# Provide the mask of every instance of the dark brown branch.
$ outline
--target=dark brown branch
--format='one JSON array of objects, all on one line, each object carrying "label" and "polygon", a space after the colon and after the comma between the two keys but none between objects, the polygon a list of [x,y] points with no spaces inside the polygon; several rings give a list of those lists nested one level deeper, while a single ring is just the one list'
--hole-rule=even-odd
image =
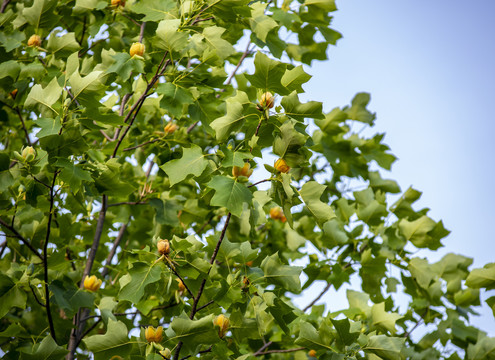
[{"label": "dark brown branch", "polygon": [[214,303],[214,301],[212,300],[210,301],[204,305],[198,308],[197,307],[197,312],[198,312],[205,308]]},{"label": "dark brown branch", "polygon": [[123,149],[123,151],[128,151],[136,149],[140,147],[142,147],[149,144],[154,143],[162,139],[158,138],[143,143],[135,146]]},{"label": "dark brown branch", "polygon": [[79,41],[79,44],[82,46],[86,30],[87,26],[87,16],[85,16],[83,22],[83,28],[81,33],[81,37]]},{"label": "dark brown branch", "polygon": [[105,261],[105,266],[101,274],[102,278],[105,278],[109,271],[109,265],[110,265],[118,247],[124,235],[128,225],[129,224],[125,223],[121,227],[117,236],[114,241],[112,248],[107,257]]},{"label": "dark brown branch", "polygon": [[304,350],[307,348],[303,347],[298,347],[300,348],[288,349],[270,350],[263,352],[258,353],[255,355],[252,356],[259,356],[271,354],[278,353],[289,353]]},{"label": "dark brown branch", "polygon": [[[212,347],[211,345],[208,349],[202,350],[198,352],[198,354],[202,354],[211,352],[212,351]],[[180,359],[183,360],[187,359],[189,358],[193,356],[194,355],[188,355]]]},{"label": "dark brown branch", "polygon": [[270,178],[269,179],[265,179],[257,182],[253,184],[246,186],[249,188],[257,185],[262,183],[274,180],[275,179]]},{"label": "dark brown branch", "polygon": [[270,341],[266,343],[259,349],[253,354],[253,356],[257,356],[261,353],[273,343],[274,342]]},{"label": "dark brown branch", "polygon": [[[4,252],[7,247],[7,239],[5,239],[5,240],[0,246],[0,260],[2,257]],[[7,237],[7,235],[4,236]]]},{"label": "dark brown branch", "polygon": [[9,225],[1,218],[0,219],[0,224],[13,233],[15,237],[21,241],[24,245],[28,247],[28,249],[32,251],[36,256],[42,260],[43,260],[43,255],[38,252],[19,232],[16,231],[14,227]]},{"label": "dark brown branch", "polygon": [[48,277],[48,255],[47,253],[51,230],[51,223],[53,218],[53,214],[54,198],[55,197],[54,190],[56,179],[58,174],[58,170],[54,174],[52,184],[50,188],[50,203],[48,220],[45,241],[43,245],[43,259],[45,290],[45,299],[47,315],[51,335],[54,341],[57,342],[56,337],[51,311],[50,302],[49,284]]},{"label": "dark brown branch", "polygon": [[114,203],[107,205],[107,208],[110,207],[118,206],[123,205],[143,205],[147,203],[142,201],[141,201],[138,201],[134,202],[122,202]]},{"label": "dark brown branch", "polygon": [[16,107],[15,110],[21,122],[23,130],[25,134],[26,139],[29,146],[32,146],[31,140],[30,140],[28,131],[27,130],[24,120],[20,111],[18,107]]},{"label": "dark brown branch", "polygon": [[233,78],[239,69],[245,59],[250,52],[251,52],[249,48],[250,48],[251,42],[249,41],[244,52],[241,57],[236,67],[233,72],[232,72],[224,85],[230,85],[231,82]]},{"label": "dark brown branch", "polygon": [[146,23],[147,22],[143,22],[140,26],[139,42],[142,43],[142,42],[144,35],[144,31]]},{"label": "dark brown branch", "polygon": [[43,182],[38,179],[33,175],[32,174],[33,179],[37,182],[41,184],[47,188],[50,189],[52,188],[47,184]]},{"label": "dark brown branch", "polygon": [[169,268],[180,280],[186,289],[189,294],[190,294],[191,298],[194,298],[194,295],[184,280],[176,270],[170,263],[166,261],[166,264]]},{"label": "dark brown branch", "polygon": [[[231,214],[229,211],[223,228],[218,242],[213,252],[212,256],[210,260],[210,265],[213,265],[215,261],[219,251],[222,242],[225,236],[228,225],[231,218]],[[206,276],[202,281],[197,295],[194,299],[191,311],[190,318],[193,321],[194,317],[198,310],[198,305],[206,283]],[[180,352],[183,342],[179,340],[176,350],[174,354],[174,360],[178,360],[179,358]],[[208,275],[212,267],[208,271]]]},{"label": "dark brown branch", "polygon": [[315,299],[302,310],[304,312],[311,308],[316,302],[320,300],[323,295],[329,290],[332,284],[333,283],[328,282],[326,286],[325,287]]},{"label": "dark brown branch", "polygon": [[34,297],[36,302],[41,306],[46,308],[46,304],[41,303],[41,301],[40,301],[35,293],[35,292],[31,284],[29,284],[30,289]]},{"label": "dark brown branch", "polygon": [[12,0],[4,0],[2,4],[0,9],[0,13],[4,13],[5,9],[10,2]]}]

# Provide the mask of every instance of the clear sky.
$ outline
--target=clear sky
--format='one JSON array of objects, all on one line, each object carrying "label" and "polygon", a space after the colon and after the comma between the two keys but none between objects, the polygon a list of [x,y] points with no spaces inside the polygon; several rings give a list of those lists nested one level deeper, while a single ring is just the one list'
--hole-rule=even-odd
[{"label": "clear sky", "polygon": [[[314,76],[305,87],[308,99],[323,101],[325,110],[348,104],[355,93],[362,91],[371,92],[372,100],[369,108],[377,113],[376,132],[386,132],[385,142],[399,159],[394,165],[388,177],[397,180],[403,191],[411,186],[423,192],[418,208],[431,207],[430,216],[436,220],[443,219],[446,228],[453,232],[443,241],[445,247],[435,254],[419,253],[435,261],[449,251],[475,258],[473,266],[480,267],[489,262],[495,262],[495,241],[493,237],[495,193],[495,123],[493,107],[495,100],[495,0],[461,0],[336,0],[339,10],[335,14],[333,27],[345,36],[329,52],[330,61],[315,63],[305,70]],[[473,322],[495,336],[495,321],[490,310],[485,306],[482,318]]]}]

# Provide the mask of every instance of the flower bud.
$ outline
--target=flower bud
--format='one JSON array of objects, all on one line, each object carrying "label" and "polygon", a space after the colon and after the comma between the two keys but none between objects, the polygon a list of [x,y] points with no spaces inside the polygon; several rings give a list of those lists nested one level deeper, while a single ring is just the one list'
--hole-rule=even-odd
[{"label": "flower bud", "polygon": [[102,283],[102,280],[97,278],[95,275],[89,276],[87,275],[84,280],[84,288],[90,291],[95,292],[99,289]]},{"label": "flower bud", "polygon": [[272,208],[271,208],[269,213],[271,218],[275,220],[280,220],[284,223],[286,219],[281,208],[279,207],[274,207]]},{"label": "flower bud", "polygon": [[15,89],[10,92],[10,95],[14,100],[18,92],[18,89]]},{"label": "flower bud", "polygon": [[260,98],[260,106],[264,109],[269,109],[274,107],[274,99],[273,95],[269,92],[266,92],[262,94]]},{"label": "flower bud", "polygon": [[219,326],[219,337],[222,338],[223,338],[228,330],[230,322],[228,317],[227,317],[222,314],[221,314],[214,319],[214,324],[215,326]]},{"label": "flower bud", "polygon": [[158,252],[162,255],[168,255],[170,252],[170,244],[168,240],[164,239],[158,241],[157,246]]},{"label": "flower bud", "polygon": [[145,45],[139,42],[136,42],[132,44],[130,48],[130,53],[131,57],[136,56],[134,55],[142,56],[144,56],[143,55],[145,51]]},{"label": "flower bud", "polygon": [[27,45],[31,47],[37,47],[41,46],[41,39],[39,35],[33,34],[28,40]]},{"label": "flower bud", "polygon": [[280,158],[275,162],[274,167],[277,171],[284,173],[288,173],[290,169],[285,160],[281,158]]},{"label": "flower bud", "polygon": [[125,0],[111,0],[111,5],[114,7],[120,7],[118,6],[124,7],[125,5]]},{"label": "flower bud", "polygon": [[242,168],[238,166],[234,166],[232,170],[232,176],[233,174],[234,178],[238,178],[239,176],[243,176],[247,178],[249,178],[253,172],[253,169],[250,169],[250,164],[246,162]]},{"label": "flower bud", "polygon": [[182,295],[186,289],[186,288],[182,280],[178,278],[176,280],[178,283],[178,290],[180,295],[182,296]]},{"label": "flower bud", "polygon": [[26,162],[29,162],[35,159],[36,155],[36,152],[34,148],[30,146],[28,146],[24,148],[21,155],[23,155],[22,156]]},{"label": "flower bud", "polygon": [[178,128],[178,126],[172,122],[169,122],[164,128],[165,135],[166,134],[171,134],[175,132]]},{"label": "flower bud", "polygon": [[145,337],[147,341],[151,343],[152,342],[159,343],[162,341],[163,333],[163,328],[164,327],[160,326],[156,328],[149,326],[145,329]]},{"label": "flower bud", "polygon": [[159,352],[162,357],[168,360],[171,359],[172,355],[171,350],[168,348],[164,348],[166,349],[162,350]]},{"label": "flower bud", "polygon": [[316,351],[312,349],[308,352],[308,356],[312,357],[316,357]]}]

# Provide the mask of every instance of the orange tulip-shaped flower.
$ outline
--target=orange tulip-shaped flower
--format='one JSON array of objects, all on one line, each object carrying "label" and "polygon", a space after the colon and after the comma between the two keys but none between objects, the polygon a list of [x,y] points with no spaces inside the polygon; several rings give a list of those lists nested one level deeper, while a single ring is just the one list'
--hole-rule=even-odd
[{"label": "orange tulip-shaped flower", "polygon": [[272,208],[271,208],[269,213],[271,218],[275,220],[279,220],[283,222],[286,222],[286,218],[281,208],[279,207],[274,207]]},{"label": "orange tulip-shaped flower", "polygon": [[214,325],[219,327],[219,337],[222,338],[223,338],[228,330],[230,322],[229,318],[222,314],[221,314],[215,318],[214,321]]},{"label": "orange tulip-shaped flower", "polygon": [[102,280],[97,278],[95,275],[89,276],[87,275],[84,280],[84,288],[90,291],[95,292],[99,289],[102,283]]},{"label": "orange tulip-shaped flower", "polygon": [[158,241],[157,246],[158,252],[162,255],[168,255],[170,252],[170,245],[169,241],[165,239],[162,239]]},{"label": "orange tulip-shaped flower", "polygon": [[164,327],[160,326],[156,328],[149,326],[145,329],[145,337],[147,341],[151,343],[152,342],[159,343],[162,341],[163,335],[163,328]]},{"label": "orange tulip-shaped flower", "polygon": [[113,7],[117,7],[121,6],[124,7],[125,5],[125,0],[111,0],[111,4]]},{"label": "orange tulip-shaped flower", "polygon": [[262,94],[260,98],[260,106],[264,109],[269,109],[274,107],[274,99],[273,95],[269,92],[266,92]]},{"label": "orange tulip-shaped flower", "polygon": [[234,178],[238,178],[239,176],[243,176],[247,178],[248,178],[252,175],[253,171],[253,169],[250,169],[250,164],[246,162],[242,168],[238,166],[234,166],[232,170],[232,176],[233,174]]},{"label": "orange tulip-shaped flower", "polygon": [[308,354],[310,357],[316,357],[316,351],[312,349],[312,350],[309,351]]},{"label": "orange tulip-shaped flower", "polygon": [[143,55],[145,51],[145,45],[139,42],[136,42],[132,44],[130,48],[130,53],[131,57],[136,56],[134,55],[142,56],[144,56]]},{"label": "orange tulip-shaped flower", "polygon": [[41,46],[41,39],[39,35],[35,34],[33,34],[28,40],[27,44],[31,47],[37,47]]},{"label": "orange tulip-shaped flower", "polygon": [[167,134],[171,134],[175,132],[178,128],[178,126],[172,122],[169,122],[164,128],[164,132]]},{"label": "orange tulip-shaped flower", "polygon": [[278,171],[284,173],[288,173],[290,169],[285,160],[281,158],[279,158],[279,159],[275,161],[274,168]]}]

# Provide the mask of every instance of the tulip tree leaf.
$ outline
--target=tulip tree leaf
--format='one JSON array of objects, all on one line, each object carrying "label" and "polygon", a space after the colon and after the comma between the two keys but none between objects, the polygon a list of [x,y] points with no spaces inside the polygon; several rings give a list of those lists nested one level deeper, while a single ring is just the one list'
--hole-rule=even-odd
[{"label": "tulip tree leaf", "polygon": [[373,305],[371,311],[372,324],[377,327],[385,329],[391,333],[391,334],[395,334],[396,330],[395,325],[396,321],[403,317],[399,315],[400,314],[385,311],[385,303],[384,302]]},{"label": "tulip tree leaf", "polygon": [[302,270],[302,267],[289,266],[285,265],[280,262],[278,254],[277,253],[267,257],[262,261],[261,268],[264,273],[264,277],[268,284],[273,284],[279,286],[283,289],[287,290],[294,293],[298,293],[301,289],[301,286],[299,276]]},{"label": "tulip tree leaf", "polygon": [[83,340],[88,349],[95,354],[95,360],[101,360],[108,359],[115,355],[120,356],[126,356],[132,345],[129,341],[127,326],[122,322],[109,319],[106,333],[102,335],[93,335]]},{"label": "tulip tree leaf", "polygon": [[400,352],[405,342],[405,338],[389,337],[385,335],[374,335],[369,338],[369,341],[365,348],[364,347],[365,352],[370,352],[385,360],[401,360]]},{"label": "tulip tree leaf", "polygon": [[235,216],[240,216],[243,209],[243,203],[251,204],[252,194],[246,186],[229,177],[221,176],[214,176],[207,186],[215,190],[215,194],[211,200],[211,205],[225,207]]},{"label": "tulip tree leaf", "polygon": [[296,91],[294,91],[289,95],[282,98],[281,104],[285,111],[286,115],[290,116],[290,117],[299,121],[302,121],[306,118],[320,119],[324,118],[322,111],[322,103],[314,101],[312,101],[305,103],[300,102]]},{"label": "tulip tree leaf", "polygon": [[27,296],[25,292],[20,289],[9,277],[3,274],[0,274],[0,318],[4,317],[9,311],[12,307],[25,308]]},{"label": "tulip tree leaf", "polygon": [[134,262],[129,270],[129,273],[127,278],[122,277],[120,280],[121,288],[118,298],[122,300],[127,300],[137,304],[143,296],[147,285],[160,281],[162,269],[156,265],[155,266],[142,262]]},{"label": "tulip tree leaf", "polygon": [[56,78],[54,77],[46,87],[44,88],[39,84],[34,85],[28,95],[25,102],[25,107],[32,107],[38,103],[50,108],[53,112],[57,113],[53,107],[52,107],[57,101],[60,97],[62,93],[62,87],[58,83]]},{"label": "tulip tree leaf", "polygon": [[334,212],[330,206],[326,204],[321,201],[321,197],[327,186],[318,183],[315,181],[309,181],[304,184],[299,193],[307,208],[310,212],[316,219],[321,226],[325,222],[330,220],[336,216]]},{"label": "tulip tree leaf", "polygon": [[281,62],[272,59],[260,52],[258,52],[255,57],[254,66],[255,64],[255,73],[252,75],[245,75],[251,85],[265,92],[269,91],[283,95],[290,94],[286,87],[282,85],[281,81],[286,71],[286,65]]},{"label": "tulip tree leaf", "polygon": [[480,288],[495,289],[495,263],[491,263],[486,265],[482,268],[475,269],[471,271],[466,280],[466,285],[473,288]]},{"label": "tulip tree leaf", "polygon": [[170,0],[147,0],[145,1],[135,2],[131,8],[133,12],[140,14],[144,14],[145,16],[141,21],[152,21],[157,22],[165,19],[171,16],[173,11],[176,7],[175,2]]},{"label": "tulip tree leaf", "polygon": [[253,8],[252,17],[250,21],[251,28],[258,38],[264,42],[266,42],[266,38],[269,32],[277,27],[278,23],[269,16],[265,15],[266,4],[261,2],[257,3],[254,3],[250,6]]},{"label": "tulip tree leaf", "polygon": [[42,138],[47,136],[54,135],[58,134],[62,126],[58,117],[54,118],[40,118],[34,123],[42,129],[35,135],[39,138]]},{"label": "tulip tree leaf", "polygon": [[67,56],[71,54],[80,49],[80,45],[75,38],[75,33],[68,33],[61,36],[57,36],[57,32],[53,32],[50,36],[47,43],[47,50],[54,54],[58,57],[62,57]]},{"label": "tulip tree leaf", "polygon": [[197,343],[212,344],[220,341],[218,334],[218,329],[213,325],[214,316],[212,313],[211,315],[205,316],[198,320],[192,320],[185,316],[175,317],[166,333],[169,338],[173,338],[184,342],[186,346],[195,347]]},{"label": "tulip tree leaf", "polygon": [[67,350],[57,344],[49,334],[38,344],[34,345],[30,352],[23,352],[21,359],[42,360],[57,360],[63,358],[68,352]]},{"label": "tulip tree leaf", "polygon": [[171,186],[172,186],[186,179],[188,175],[200,176],[208,164],[208,162],[203,154],[202,150],[198,145],[193,145],[189,148],[183,148],[183,156],[179,159],[172,160],[161,166],[161,167],[169,177]]},{"label": "tulip tree leaf", "polygon": [[301,86],[303,84],[309,81],[313,77],[305,72],[302,65],[301,65],[291,69],[287,69],[283,76],[281,80],[282,85],[286,87],[290,92],[295,91],[298,93],[303,93],[304,91]]},{"label": "tulip tree leaf", "polygon": [[28,8],[24,8],[22,14],[29,24],[35,27],[36,29],[41,28],[46,28],[50,27],[54,24],[58,23],[59,16],[55,15],[53,10],[56,4],[57,4],[57,0],[35,0],[32,6]]},{"label": "tulip tree leaf", "polygon": [[331,346],[321,339],[319,334],[317,330],[313,326],[313,325],[307,322],[302,321],[299,326],[299,332],[298,337],[295,342],[298,346],[299,345],[303,346],[309,349],[320,350],[320,349],[327,350],[333,350]]}]

